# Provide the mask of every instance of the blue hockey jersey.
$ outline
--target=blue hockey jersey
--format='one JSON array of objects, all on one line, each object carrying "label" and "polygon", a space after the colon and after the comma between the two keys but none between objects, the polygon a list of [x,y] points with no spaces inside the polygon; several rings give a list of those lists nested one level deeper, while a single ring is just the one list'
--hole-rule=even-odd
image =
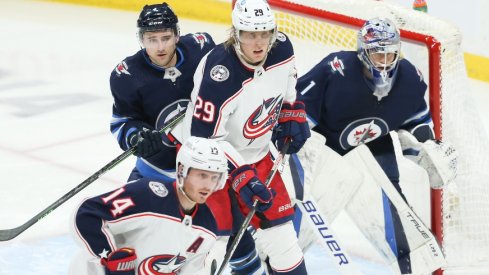
[{"label": "blue hockey jersey", "polygon": [[389,94],[385,97],[378,99],[367,85],[363,72],[363,66],[356,53],[352,51],[341,51],[329,55],[298,80],[297,87],[297,98],[305,103],[309,122],[312,129],[326,137],[326,144],[342,156],[357,145],[369,142],[389,133],[389,131],[401,129],[410,130],[421,124],[426,124],[432,126],[431,116],[425,100],[426,85],[419,70],[406,59],[401,59],[398,69],[397,78]]},{"label": "blue hockey jersey", "polygon": [[[206,33],[197,33],[181,36],[176,48],[177,63],[174,67],[163,69],[152,64],[144,49],[138,51],[135,55],[128,57],[118,64],[112,72],[110,79],[110,83],[112,94],[114,100],[112,120],[110,126],[111,131],[118,141],[120,148],[127,150],[130,146],[128,142],[130,135],[142,128],[157,129],[179,112],[186,109],[194,83],[193,78],[196,67],[203,56],[215,46],[211,37]],[[155,174],[167,176],[165,180],[174,177],[176,151],[172,142],[163,136],[163,141],[166,146],[165,150],[147,159],[138,159],[136,165],[141,174],[148,176]]]}]

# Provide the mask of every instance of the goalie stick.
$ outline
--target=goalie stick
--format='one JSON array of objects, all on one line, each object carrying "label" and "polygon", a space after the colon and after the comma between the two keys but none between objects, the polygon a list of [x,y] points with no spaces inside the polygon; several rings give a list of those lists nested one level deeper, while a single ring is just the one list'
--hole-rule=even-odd
[{"label": "goalie stick", "polygon": [[318,205],[311,195],[304,193],[304,180],[299,171],[302,171],[301,163],[295,154],[294,154],[289,157],[289,164],[296,196],[296,204],[298,208],[296,211],[300,211],[302,215],[307,221],[313,231],[316,238],[325,249],[330,260],[336,263],[336,267],[340,274],[357,275],[363,274],[351,260],[351,257],[346,252],[337,238],[337,236],[326,219],[326,216],[322,213]]},{"label": "goalie stick", "polygon": [[[39,221],[45,217],[62,204],[96,180],[101,176],[107,172],[127,158],[135,152],[137,145],[132,147],[114,159],[67,193],[43,210],[23,224],[17,227],[10,229],[6,229],[0,230],[0,241],[6,241],[10,240],[14,238]],[[160,133],[164,133],[168,129],[172,127],[176,124],[183,118],[185,114],[185,110],[183,110],[163,125],[159,130]]]},{"label": "goalie stick", "polygon": [[[224,270],[228,263],[244,233],[247,229],[250,222],[256,211],[258,200],[255,200],[253,204],[252,208],[246,217],[236,235],[230,247],[226,252],[224,259],[219,268],[219,269],[215,275],[223,275]],[[285,155],[288,149],[290,144],[290,140],[285,142],[284,146],[280,152],[279,156],[276,158],[272,168],[269,173],[264,183],[264,185],[268,187],[270,183],[278,169],[280,164],[285,159]]]}]

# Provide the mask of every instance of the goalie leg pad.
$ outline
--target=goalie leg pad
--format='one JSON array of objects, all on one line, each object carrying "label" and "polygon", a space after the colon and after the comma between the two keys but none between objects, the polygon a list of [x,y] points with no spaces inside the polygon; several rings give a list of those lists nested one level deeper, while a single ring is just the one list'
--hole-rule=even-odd
[{"label": "goalie leg pad", "polygon": [[[411,261],[412,272],[415,274],[422,274],[431,272],[443,266],[445,262],[441,249],[432,233],[428,229],[396,190],[382,170],[375,159],[364,144],[351,151],[347,156],[348,161],[360,170],[364,171],[365,179],[361,190],[358,191],[356,196],[347,207],[348,212],[359,227],[362,228],[367,237],[386,257],[393,265],[398,266],[396,257],[390,248],[385,249],[385,232],[383,218],[379,213],[381,211],[372,211],[370,210],[383,209],[379,202],[383,192],[388,198],[399,215],[400,222],[406,235]],[[402,261],[402,255],[397,255]],[[408,254],[403,251],[403,256]],[[423,255],[423,261],[420,255]]]}]

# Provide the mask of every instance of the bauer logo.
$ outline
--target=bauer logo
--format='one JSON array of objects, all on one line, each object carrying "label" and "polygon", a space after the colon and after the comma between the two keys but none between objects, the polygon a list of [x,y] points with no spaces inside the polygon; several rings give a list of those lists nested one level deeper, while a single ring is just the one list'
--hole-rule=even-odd
[{"label": "bauer logo", "polygon": [[306,200],[307,201],[300,202],[306,212],[302,215],[307,215],[314,225],[315,234],[321,237],[324,243],[330,250],[338,261],[338,265],[350,264],[349,260],[342,250],[339,244],[336,240],[328,226],[326,224],[322,216],[317,210],[315,205],[312,201]]}]

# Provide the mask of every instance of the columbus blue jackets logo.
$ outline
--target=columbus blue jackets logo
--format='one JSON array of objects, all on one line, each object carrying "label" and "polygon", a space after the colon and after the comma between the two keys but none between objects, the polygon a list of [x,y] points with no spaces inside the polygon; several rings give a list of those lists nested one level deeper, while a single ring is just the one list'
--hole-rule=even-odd
[{"label": "columbus blue jackets logo", "polygon": [[[166,106],[159,114],[156,121],[156,129],[160,129],[163,125],[174,117],[181,112],[185,111],[190,100],[186,99],[180,99]],[[171,147],[175,147],[175,144],[171,141],[170,141],[166,135],[163,135],[163,142],[166,146]]]},{"label": "columbus blue jackets logo", "polygon": [[228,79],[229,75],[229,71],[225,66],[221,65],[217,65],[213,67],[210,72],[210,77],[214,80],[220,82],[222,82]]},{"label": "columbus blue jackets logo", "polygon": [[275,125],[279,115],[283,98],[280,96],[276,98],[271,98],[264,100],[262,104],[252,113],[244,125],[243,132],[243,136],[248,139],[250,139],[250,144],[255,139],[265,134],[272,129]]},{"label": "columbus blue jackets logo", "polygon": [[117,74],[117,76],[121,76],[119,75],[124,74],[131,75],[128,70],[128,67],[125,61],[122,61],[117,65],[115,69],[114,69]]},{"label": "columbus blue jackets logo", "polygon": [[389,128],[386,122],[382,119],[375,117],[370,117],[357,120],[349,124],[341,133],[339,142],[341,146],[344,150],[348,150],[359,145],[364,144],[376,139],[381,136],[386,134],[389,132]]},{"label": "columbus blue jackets logo", "polygon": [[148,184],[153,193],[160,197],[165,197],[167,196],[169,192],[168,190],[163,183],[160,182],[150,181]]},{"label": "columbus blue jackets logo", "polygon": [[286,37],[282,32],[278,32],[277,35],[277,40],[281,41],[282,42],[286,41]]},{"label": "columbus blue jackets logo", "polygon": [[159,275],[163,274],[168,275],[176,275],[182,267],[186,260],[185,256],[175,255],[168,255],[158,255],[149,257],[145,259],[139,264],[138,271],[138,275]]}]

